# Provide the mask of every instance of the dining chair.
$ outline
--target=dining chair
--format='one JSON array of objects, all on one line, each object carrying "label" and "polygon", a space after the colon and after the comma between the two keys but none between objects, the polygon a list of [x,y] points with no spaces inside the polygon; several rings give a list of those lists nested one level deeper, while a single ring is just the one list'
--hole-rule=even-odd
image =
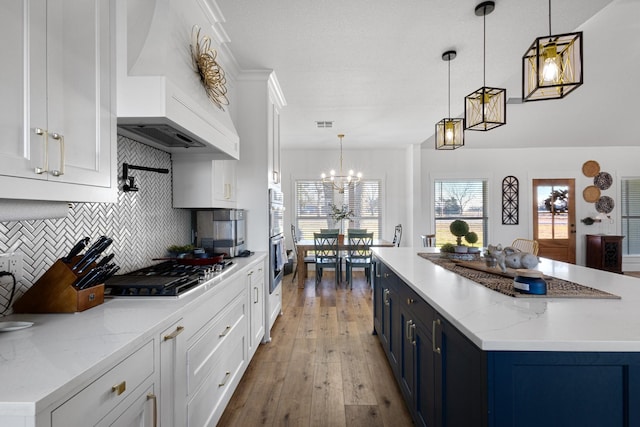
[{"label": "dining chair", "polygon": [[337,287],[341,277],[341,259],[339,255],[338,233],[314,233],[314,242],[316,282],[316,286],[319,284],[322,278],[323,271],[328,268],[335,270],[335,282]]},{"label": "dining chair", "polygon": [[[298,239],[295,225],[291,224],[291,230],[293,246],[293,271],[294,273],[292,277],[292,282],[294,282],[297,275],[297,259],[298,249],[297,245]],[[305,254],[304,258],[305,270],[305,278],[307,277],[308,267],[309,264],[315,264],[315,256]]]},{"label": "dining chair", "polygon": [[363,268],[368,283],[371,284],[372,266],[372,256],[370,248],[373,243],[373,233],[366,233],[362,234],[348,235],[348,241],[349,245],[348,254],[345,260],[346,270],[346,280],[352,289],[352,273],[354,268]]},{"label": "dining chair", "polygon": [[435,247],[436,245],[436,240],[435,242],[436,235],[434,234],[423,234],[421,236],[423,247]]},{"label": "dining chair", "polygon": [[349,228],[347,231],[348,236],[349,235],[354,234],[363,234],[367,233],[367,229],[355,228]]},{"label": "dining chair", "polygon": [[399,224],[395,226],[393,239],[392,242],[395,246],[399,247],[402,235],[402,226],[403,225]]},{"label": "dining chair", "polygon": [[339,229],[320,229],[320,233],[339,233]]},{"label": "dining chair", "polygon": [[510,246],[521,251],[533,254],[537,256],[539,247],[538,243],[536,240],[520,238],[516,238]]}]

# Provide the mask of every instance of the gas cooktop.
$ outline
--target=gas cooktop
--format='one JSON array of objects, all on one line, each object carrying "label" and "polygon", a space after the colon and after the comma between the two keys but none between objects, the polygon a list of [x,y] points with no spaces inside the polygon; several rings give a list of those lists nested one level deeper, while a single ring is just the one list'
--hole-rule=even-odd
[{"label": "gas cooktop", "polygon": [[233,268],[235,264],[231,261],[224,261],[220,263],[211,265],[184,265],[174,261],[167,261],[121,275],[114,276],[105,282],[105,296],[116,297],[180,297],[195,289],[200,285],[225,273]]}]

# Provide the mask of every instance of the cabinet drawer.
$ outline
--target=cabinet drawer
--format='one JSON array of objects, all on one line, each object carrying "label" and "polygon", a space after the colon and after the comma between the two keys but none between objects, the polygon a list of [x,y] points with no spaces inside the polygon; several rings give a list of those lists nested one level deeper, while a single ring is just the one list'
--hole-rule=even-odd
[{"label": "cabinet drawer", "polygon": [[185,317],[185,331],[188,344],[201,339],[201,335],[206,332],[209,322],[221,313],[236,298],[242,293],[246,296],[246,283],[244,280],[244,275],[230,281],[226,281],[218,284],[201,299],[197,300],[197,305],[189,311],[189,315]]},{"label": "cabinet drawer", "polygon": [[233,392],[243,368],[247,362],[245,327],[232,335],[228,336],[229,339],[225,342],[224,351],[218,352],[214,358],[213,368],[202,388],[198,390],[188,404],[187,410],[188,414],[188,427],[215,425]]},{"label": "cabinet drawer", "polygon": [[52,412],[52,427],[82,426],[93,425],[101,419],[117,405],[125,399],[154,372],[154,357],[153,340],[149,342],[122,361],[88,386]]},{"label": "cabinet drawer", "polygon": [[211,371],[218,367],[217,359],[219,359],[218,353],[227,353],[229,344],[233,337],[240,336],[245,336],[247,331],[246,298],[237,298],[231,304],[217,319],[213,321],[202,336],[192,345],[187,349],[187,368],[188,366],[187,394],[190,396],[199,388]]},{"label": "cabinet drawer", "polygon": [[[435,312],[432,307],[427,304],[428,303],[407,285],[401,282],[398,290],[401,300],[400,302],[405,306],[412,317],[419,319],[424,322],[425,325],[430,327],[435,317]],[[431,332],[429,329],[427,335],[431,337]]]}]

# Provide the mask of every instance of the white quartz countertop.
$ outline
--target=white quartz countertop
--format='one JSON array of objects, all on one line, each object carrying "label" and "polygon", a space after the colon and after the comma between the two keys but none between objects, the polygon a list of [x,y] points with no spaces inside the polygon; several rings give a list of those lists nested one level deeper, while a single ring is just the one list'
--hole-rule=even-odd
[{"label": "white quartz countertop", "polygon": [[50,405],[66,393],[112,365],[115,358],[123,357],[174,322],[189,305],[224,281],[232,279],[245,267],[264,258],[266,253],[257,253],[247,258],[234,258],[235,267],[220,277],[212,279],[182,298],[168,297],[120,298],[106,299],[103,304],[79,313],[43,314],[16,314],[0,319],[2,321],[26,321],[35,322],[30,328],[0,333],[0,415],[33,415]]},{"label": "white quartz countertop", "polygon": [[640,279],[570,264],[543,259],[537,268],[547,275],[563,279],[618,295],[621,299],[551,298],[516,298],[501,294],[447,270],[416,254],[420,252],[435,251],[431,248],[372,248],[377,257],[389,267],[427,302],[482,350],[634,352],[640,351]]}]

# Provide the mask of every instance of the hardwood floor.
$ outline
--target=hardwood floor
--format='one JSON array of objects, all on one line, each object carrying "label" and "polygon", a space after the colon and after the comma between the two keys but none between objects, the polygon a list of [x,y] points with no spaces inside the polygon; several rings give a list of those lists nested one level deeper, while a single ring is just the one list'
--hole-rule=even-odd
[{"label": "hardwood floor", "polygon": [[336,290],[333,276],[326,274],[316,290],[313,277],[307,279],[305,289],[299,289],[291,281],[291,275],[285,276],[283,286],[283,315],[278,318],[272,329],[272,342],[260,345],[244,376],[235,392],[218,425],[225,426],[350,426],[413,426],[412,421],[377,336],[372,335],[372,292],[361,272],[354,273],[353,291],[344,283]]}]

